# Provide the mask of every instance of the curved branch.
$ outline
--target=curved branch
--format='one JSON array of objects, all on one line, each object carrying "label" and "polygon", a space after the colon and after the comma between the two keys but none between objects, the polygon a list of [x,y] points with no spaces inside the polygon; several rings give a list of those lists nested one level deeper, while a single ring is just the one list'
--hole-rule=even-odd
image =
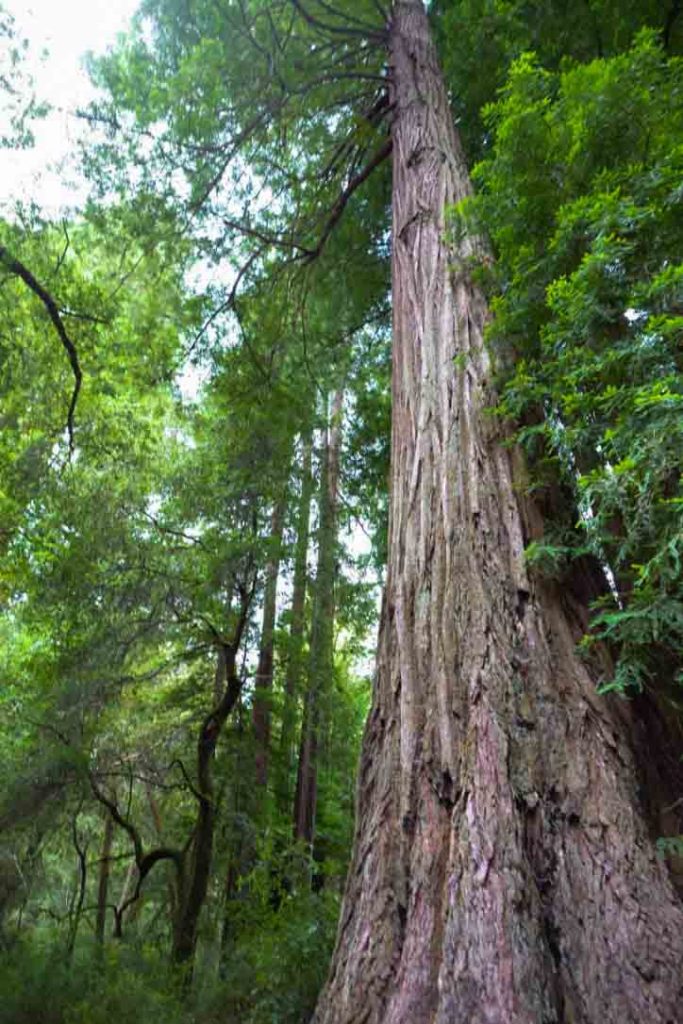
[{"label": "curved branch", "polygon": [[0,260],[11,273],[19,277],[27,286],[41,301],[46,308],[68,357],[74,377],[74,388],[69,406],[67,418],[67,429],[69,440],[69,452],[73,453],[74,443],[74,417],[75,409],[82,383],[82,373],[76,348],[67,332],[58,306],[54,299],[38,281],[26,266],[18,260],[14,258],[4,246],[0,245]]},{"label": "curved branch", "polygon": [[126,910],[140,898],[143,883],[155,864],[164,860],[171,860],[174,864],[179,876],[181,872],[182,858],[180,851],[166,847],[157,847],[145,854],[140,864],[137,865],[138,871],[138,878],[134,892],[117,908],[117,915],[119,919],[119,927]]},{"label": "curved branch", "polygon": [[341,218],[352,195],[380,164],[392,153],[392,142],[389,138],[376,152],[364,167],[352,177],[335,202],[327,220],[315,249],[308,251],[305,258],[307,262],[311,262],[319,256],[333,230]]},{"label": "curved branch", "polygon": [[112,818],[130,837],[134,850],[134,860],[139,874],[134,892],[119,906],[114,908],[115,920],[115,935],[120,936],[123,917],[126,910],[140,898],[143,883],[155,864],[163,860],[172,860],[178,877],[179,889],[182,889],[184,865],[184,854],[180,850],[169,847],[157,847],[145,853],[140,833],[133,823],[121,813],[115,800],[109,797],[100,789],[93,772],[89,770],[88,775],[92,791],[95,797],[109,812]]}]

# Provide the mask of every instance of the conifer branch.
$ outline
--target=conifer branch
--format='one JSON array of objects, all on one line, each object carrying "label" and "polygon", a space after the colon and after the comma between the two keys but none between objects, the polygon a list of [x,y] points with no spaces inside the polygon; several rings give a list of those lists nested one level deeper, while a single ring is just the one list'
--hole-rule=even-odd
[{"label": "conifer branch", "polygon": [[311,262],[319,256],[334,228],[340,220],[351,197],[354,193],[367,179],[378,166],[391,154],[392,148],[391,139],[387,139],[384,143],[375,153],[366,165],[352,177],[335,202],[315,248],[308,251],[305,257],[306,262]]},{"label": "conifer branch", "polygon": [[[323,33],[337,35],[349,38],[356,38],[383,43],[386,39],[386,31],[368,27],[358,28],[353,25],[334,25],[315,16],[298,0],[290,0],[295,9],[310,26]],[[358,19],[349,18],[345,16],[344,21],[355,21]],[[324,3],[319,5],[325,7]]]}]

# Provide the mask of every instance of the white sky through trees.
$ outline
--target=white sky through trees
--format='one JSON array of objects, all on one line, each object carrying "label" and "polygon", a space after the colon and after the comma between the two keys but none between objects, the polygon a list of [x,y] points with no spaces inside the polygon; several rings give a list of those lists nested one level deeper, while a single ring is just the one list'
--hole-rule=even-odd
[{"label": "white sky through trees", "polygon": [[[0,6],[13,15],[18,36],[26,38],[30,44],[25,66],[33,77],[36,98],[53,106],[50,114],[35,126],[36,145],[25,152],[5,150],[0,178],[0,207],[5,211],[16,199],[33,200],[48,214],[57,214],[62,207],[77,205],[84,193],[82,189],[70,189],[63,176],[50,169],[73,151],[76,138],[85,128],[72,116],[75,109],[86,104],[95,94],[83,65],[86,51],[101,52],[115,42],[116,35],[126,29],[140,0],[0,0]],[[72,169],[65,177],[76,182],[77,176]],[[0,119],[5,114],[0,103]]]},{"label": "white sky through trees", "polygon": [[[27,150],[6,150],[0,153],[2,168],[0,175],[0,215],[12,219],[12,210],[17,201],[35,203],[45,217],[58,217],[81,205],[87,195],[87,187],[78,172],[76,161],[67,158],[77,156],[77,139],[88,132],[88,124],[75,117],[75,111],[86,106],[96,95],[83,64],[87,52],[101,53],[115,43],[117,34],[126,31],[140,0],[0,0],[0,7],[14,16],[17,38],[27,40],[29,45],[25,61],[26,72],[32,76],[36,100],[49,103],[52,108],[47,116],[34,124],[35,145]],[[185,401],[197,400],[207,370],[188,362],[179,376],[177,383]],[[349,529],[344,539],[355,555],[368,554],[370,546],[368,538],[358,526]],[[0,95],[0,132],[7,119]],[[370,671],[369,661],[364,670]]]}]

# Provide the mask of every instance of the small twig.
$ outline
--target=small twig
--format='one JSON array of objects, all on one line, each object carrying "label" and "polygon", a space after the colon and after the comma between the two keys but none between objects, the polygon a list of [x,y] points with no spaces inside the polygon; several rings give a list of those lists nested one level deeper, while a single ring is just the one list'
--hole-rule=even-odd
[{"label": "small twig", "polygon": [[85,313],[81,311],[71,310],[65,307],[60,307],[59,311],[62,316],[80,320],[100,325],[107,325],[111,324],[111,319],[107,319],[91,314]]},{"label": "small twig", "polygon": [[195,798],[198,800],[202,800],[202,795],[191,780],[181,759],[179,758],[173,760],[169,766],[169,770],[178,764],[186,784]]},{"label": "small twig", "polygon": [[62,266],[70,246],[70,239],[68,233],[66,221],[62,221],[62,227],[65,237],[65,245],[63,251],[60,256],[54,269],[53,276],[56,276],[59,272]]}]

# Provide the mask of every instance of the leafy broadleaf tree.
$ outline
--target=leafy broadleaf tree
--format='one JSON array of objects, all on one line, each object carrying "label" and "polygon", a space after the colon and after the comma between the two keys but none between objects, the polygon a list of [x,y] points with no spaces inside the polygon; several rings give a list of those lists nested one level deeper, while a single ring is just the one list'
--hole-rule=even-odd
[{"label": "leafy broadleaf tree", "polygon": [[[387,583],[382,615],[377,681],[362,754],[355,844],[332,973],[316,1012],[316,1022],[439,1020],[669,1020],[675,1014],[683,936],[681,912],[662,863],[657,861],[640,801],[630,730],[617,706],[594,696],[600,672],[591,673],[574,648],[586,625],[585,595],[530,574],[523,549],[543,534],[537,508],[524,496],[525,474],[502,426],[486,410],[494,403],[493,368],[482,338],[488,310],[471,268],[484,251],[478,237],[467,230],[448,240],[444,211],[470,195],[469,182],[422,0],[352,5],[295,0],[287,4],[146,5],[147,25],[127,48],[100,66],[99,77],[113,95],[94,115],[133,147],[155,126],[144,156],[172,203],[190,213],[198,237],[214,222],[226,228],[221,238],[246,246],[234,279],[238,286],[258,273],[289,289],[332,287],[328,271],[340,238],[361,267],[384,250],[383,203],[370,175],[392,152],[392,254],[393,330],[392,447]],[[190,195],[172,189],[171,176],[181,166]],[[234,285],[226,301],[239,305]],[[345,279],[336,267],[339,296]]]}]

